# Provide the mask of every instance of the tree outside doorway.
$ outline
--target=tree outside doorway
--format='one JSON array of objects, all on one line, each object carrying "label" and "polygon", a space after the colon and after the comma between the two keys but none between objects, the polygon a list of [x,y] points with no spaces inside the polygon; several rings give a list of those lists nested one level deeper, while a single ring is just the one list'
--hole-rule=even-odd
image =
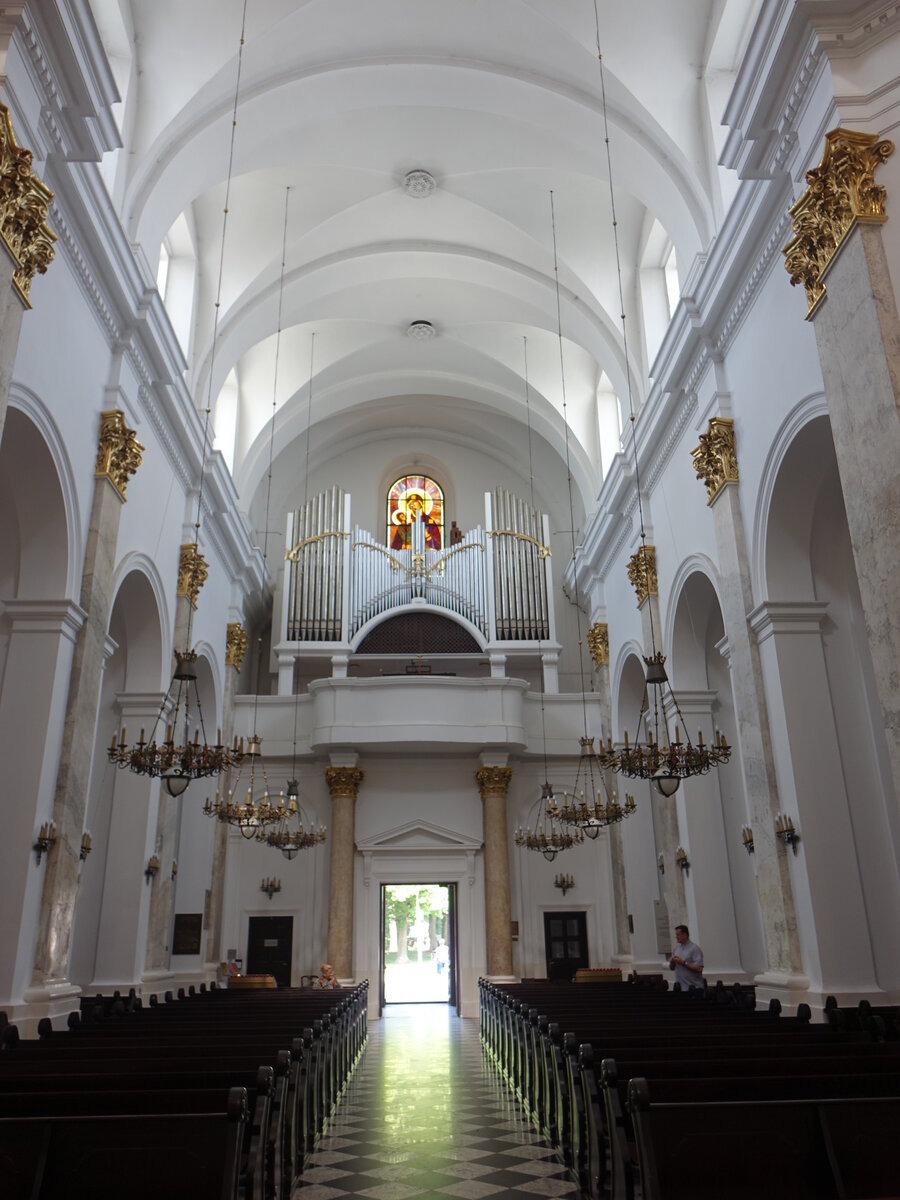
[{"label": "tree outside doorway", "polygon": [[419,884],[385,885],[383,891],[384,915],[384,1003],[445,1002],[449,1000],[451,967],[449,913],[450,902],[448,884]]}]

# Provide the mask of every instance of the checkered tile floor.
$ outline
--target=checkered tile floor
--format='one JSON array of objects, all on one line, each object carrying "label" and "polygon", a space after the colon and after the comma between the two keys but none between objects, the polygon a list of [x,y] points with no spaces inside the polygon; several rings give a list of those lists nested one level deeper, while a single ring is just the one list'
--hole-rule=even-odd
[{"label": "checkered tile floor", "polygon": [[352,1195],[383,1200],[434,1197],[480,1200],[484,1197],[560,1197],[577,1200],[580,1195],[551,1150],[526,1121],[482,1053],[477,1022],[460,1020],[448,1005],[387,1006],[383,1020],[369,1024],[369,1044],[333,1120],[300,1179],[292,1200],[325,1200]]}]

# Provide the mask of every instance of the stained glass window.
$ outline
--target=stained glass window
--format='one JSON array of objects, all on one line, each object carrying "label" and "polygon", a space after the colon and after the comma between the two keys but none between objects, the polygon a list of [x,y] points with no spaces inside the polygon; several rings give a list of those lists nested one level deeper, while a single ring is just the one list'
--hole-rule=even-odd
[{"label": "stained glass window", "polygon": [[409,549],[411,545],[411,527],[417,520],[424,523],[425,545],[426,549],[441,549],[443,545],[444,519],[444,499],[442,489],[434,480],[422,475],[405,475],[394,483],[389,490],[387,502],[387,542],[390,548],[400,550]]}]

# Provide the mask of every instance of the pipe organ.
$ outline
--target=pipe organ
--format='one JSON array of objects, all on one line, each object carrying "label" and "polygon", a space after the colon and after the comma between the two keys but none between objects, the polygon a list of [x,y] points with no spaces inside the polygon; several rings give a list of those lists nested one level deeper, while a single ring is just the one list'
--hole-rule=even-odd
[{"label": "pipe organ", "polygon": [[331,642],[344,640],[343,614],[346,607],[344,603],[350,496],[335,485],[309,500],[306,505],[288,516],[286,559],[291,563],[286,580],[287,640],[305,642],[316,641]]},{"label": "pipe organ", "polygon": [[499,487],[485,496],[492,550],[496,638],[501,641],[527,641],[546,640],[549,636],[549,615],[547,597],[547,573],[545,565],[550,553],[546,518],[521,499]]},{"label": "pipe organ", "polygon": [[460,541],[439,550],[427,547],[423,521],[412,524],[409,548],[393,550],[383,540],[350,523],[350,496],[337,487],[328,489],[288,516],[284,608],[285,641],[296,643],[352,643],[362,629],[376,617],[425,604],[462,619],[477,630],[486,643],[553,640],[548,518],[502,487],[485,494],[485,526],[470,530]]}]

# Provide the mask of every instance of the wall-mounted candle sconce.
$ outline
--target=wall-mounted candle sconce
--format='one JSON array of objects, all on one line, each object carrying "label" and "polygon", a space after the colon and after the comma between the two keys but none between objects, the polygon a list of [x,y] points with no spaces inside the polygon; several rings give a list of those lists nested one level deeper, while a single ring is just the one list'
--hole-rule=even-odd
[{"label": "wall-mounted candle sconce", "polygon": [[259,889],[267,895],[270,901],[275,893],[281,892],[281,882],[278,878],[263,878]]},{"label": "wall-mounted candle sconce", "polygon": [[155,854],[149,858],[144,872],[146,881],[149,883],[159,873],[160,867],[159,857]]},{"label": "wall-mounted candle sconce", "polygon": [[42,824],[33,847],[36,854],[37,865],[41,864],[42,856],[50,850],[55,843],[56,839],[56,827],[52,820]]},{"label": "wall-mounted candle sconce", "polygon": [[660,853],[657,859],[657,864],[660,875],[665,873],[665,864],[664,855]]},{"label": "wall-mounted candle sconce", "polygon": [[755,848],[753,830],[749,825],[744,825],[741,832],[743,845],[748,854],[754,853]]},{"label": "wall-mounted candle sconce", "polygon": [[676,851],[675,858],[676,863],[681,870],[686,873],[689,872],[691,865],[686,852],[683,847],[679,846]]},{"label": "wall-mounted candle sconce", "polygon": [[82,862],[85,861],[92,848],[92,838],[89,831],[85,831],[82,836],[79,857]]},{"label": "wall-mounted candle sconce", "polygon": [[570,874],[560,874],[555,875],[554,886],[562,891],[564,897],[566,892],[574,887],[575,883],[573,876]]},{"label": "wall-mounted candle sconce", "polygon": [[775,820],[775,827],[776,837],[783,842],[784,846],[791,846],[795,855],[797,854],[797,846],[800,840],[800,834],[795,828],[791,817],[783,813],[777,813]]}]

